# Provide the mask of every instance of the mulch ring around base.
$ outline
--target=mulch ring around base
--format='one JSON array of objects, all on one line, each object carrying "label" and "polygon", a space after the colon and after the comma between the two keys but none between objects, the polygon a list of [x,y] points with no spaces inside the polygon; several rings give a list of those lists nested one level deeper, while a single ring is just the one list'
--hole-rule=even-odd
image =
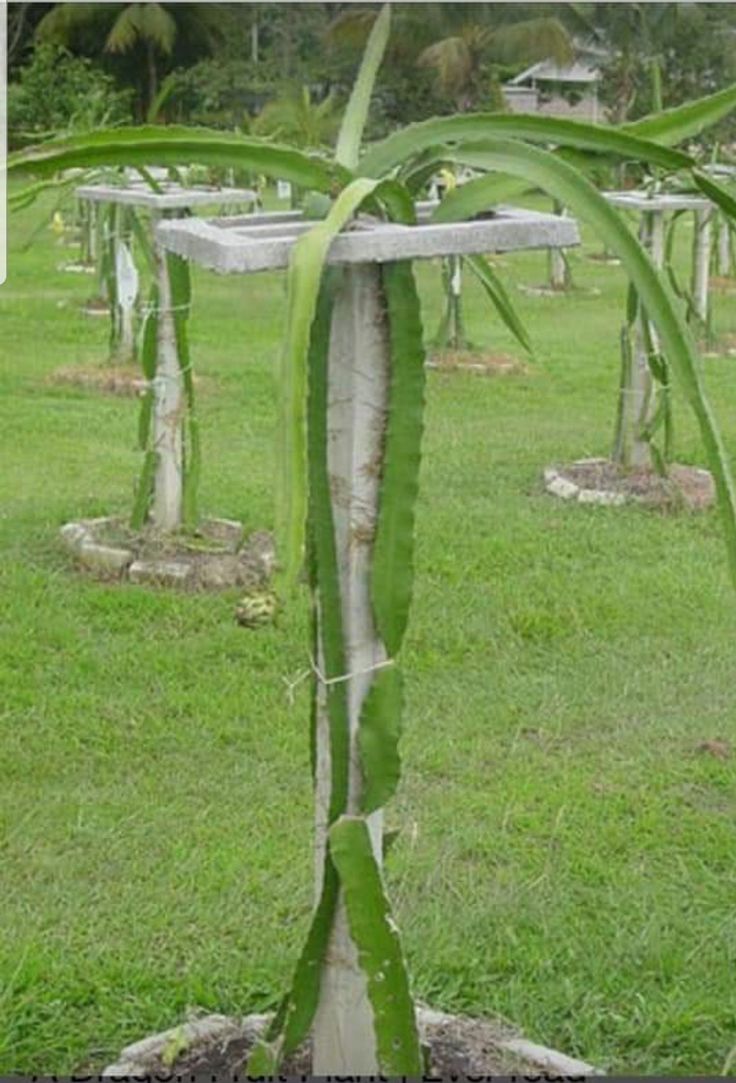
[{"label": "mulch ring around base", "polygon": [[119,517],[102,517],[67,523],[60,531],[62,542],[80,567],[94,578],[109,581],[127,581],[138,584],[189,590],[222,590],[234,587],[256,588],[265,585],[276,565],[273,536],[268,531],[258,531],[245,538],[242,523],[232,520],[212,518],[203,521],[196,531],[165,534],[147,530],[135,532]]},{"label": "mulch ring around base", "polygon": [[732,357],[736,355],[736,334],[731,332],[727,332],[715,336],[712,340],[703,345],[702,350],[702,356],[706,358],[722,357],[725,356]]},{"label": "mulch ring around base", "polygon": [[81,310],[82,314],[94,317],[110,317],[110,306],[106,299],[96,297],[92,297],[83,303]]},{"label": "mulch ring around base", "polygon": [[[421,1041],[427,1050],[432,1074],[444,1078],[469,1076],[484,1077],[499,1075],[553,1073],[559,1076],[586,1076],[602,1074],[596,1068],[553,1050],[527,1042],[507,1025],[490,1020],[455,1016],[419,1007],[417,1017]],[[142,1040],[124,1049],[115,1064],[105,1068],[104,1075],[193,1075],[214,1078],[231,1078],[244,1072],[249,1053],[269,1022],[270,1016],[252,1015],[241,1019],[211,1015],[191,1019],[179,1027]],[[279,1067],[286,1076],[311,1076],[311,1042],[306,1042]]]},{"label": "mulch ring around base", "polygon": [[496,376],[500,375],[523,374],[528,371],[525,365],[510,355],[504,354],[492,354],[469,350],[459,350],[446,349],[432,351],[427,355],[426,368],[447,372],[475,372],[486,375]]},{"label": "mulch ring around base", "polygon": [[574,297],[578,298],[587,297],[593,298],[601,296],[601,290],[596,287],[583,287],[576,284],[556,287],[548,283],[539,285],[527,284],[517,284],[518,290],[528,296],[534,297],[557,298]]},{"label": "mulch ring around base", "polygon": [[[85,364],[63,366],[49,375],[46,382],[56,386],[77,387],[91,391],[128,397],[137,397],[142,395],[148,387],[148,382],[142,373],[140,365],[108,362],[103,364],[83,365]],[[194,376],[194,385],[201,391],[205,389],[211,378]]]},{"label": "mulch ring around base", "polygon": [[92,275],[96,273],[96,267],[94,263],[89,263],[79,260],[63,263],[58,265],[57,270],[66,273],[80,273]]},{"label": "mulch ring around base", "polygon": [[146,390],[147,382],[139,366],[107,363],[94,365],[72,365],[64,366],[49,375],[47,382],[54,385],[77,387],[93,391],[123,396],[140,396]]},{"label": "mulch ring around base", "polygon": [[568,464],[549,467],[544,471],[544,482],[546,491],[563,499],[584,503],[613,506],[628,503],[636,503],[667,511],[687,510],[696,511],[710,507],[715,502],[715,485],[710,471],[674,463],[669,467],[668,476],[664,477],[651,469],[634,469],[626,470],[616,463],[603,459],[584,459]]},{"label": "mulch ring around base", "polygon": [[714,275],[709,277],[709,289],[719,292],[730,294],[736,293],[736,278],[718,275]]}]

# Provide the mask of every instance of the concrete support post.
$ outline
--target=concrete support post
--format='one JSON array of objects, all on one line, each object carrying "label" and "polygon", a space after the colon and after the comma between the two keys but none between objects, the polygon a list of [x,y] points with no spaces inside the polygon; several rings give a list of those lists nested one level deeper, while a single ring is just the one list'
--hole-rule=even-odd
[{"label": "concrete support post", "polygon": [[[387,653],[374,628],[370,590],[372,553],[377,517],[384,435],[388,403],[389,371],[388,335],[378,266],[360,264],[345,268],[342,287],[335,304],[329,350],[328,375],[328,469],[330,477],[346,660],[348,713],[351,745],[348,812],[358,813],[362,782],[357,741],[361,705],[376,674],[370,669],[385,660]],[[348,929],[344,908],[340,900],[322,977],[320,1001],[313,1030],[313,1073],[317,1075],[372,1075],[378,1071],[372,1011],[366,985]],[[326,845],[327,813],[330,796],[329,731],[324,702],[318,700],[316,848],[317,888],[319,894]],[[368,820],[376,861],[381,862],[382,812],[376,812]]]},{"label": "concrete support post", "polygon": [[723,277],[730,277],[731,273],[731,235],[728,221],[722,213],[719,218],[717,261],[718,274]]},{"label": "concrete support post", "polygon": [[[629,372],[622,388],[623,396],[619,445],[616,456],[623,466],[638,469],[650,468],[652,464],[649,442],[641,438],[641,431],[653,415],[656,402],[656,386],[650,371],[646,346],[647,334],[656,344],[656,333],[650,324],[647,330],[644,325],[645,315],[640,310],[635,331],[633,353]],[[639,234],[642,244],[647,247],[657,270],[662,270],[664,259],[664,212],[652,211],[642,214]]]},{"label": "concrete support post", "polygon": [[700,320],[706,325],[708,317],[709,276],[712,236],[712,208],[695,211],[695,225],[693,275],[693,294],[695,310]]},{"label": "concrete support post", "polygon": [[117,334],[112,353],[112,362],[126,364],[135,360],[136,353],[135,342],[135,304],[138,292],[138,274],[123,229],[124,207],[115,206],[113,246],[115,286],[115,309],[114,317],[117,327]]},{"label": "concrete support post", "polygon": [[[564,291],[568,285],[567,267],[562,248],[552,248],[548,249],[548,260],[549,286],[556,291]],[[564,209],[559,202],[554,200],[554,213],[561,216],[564,215]]]},{"label": "concrete support post", "polygon": [[449,256],[448,261],[449,285],[449,332],[448,336],[450,348],[459,350],[464,348],[466,344],[462,308],[462,262],[460,256]]},{"label": "concrete support post", "polygon": [[170,284],[165,250],[154,240],[154,250],[158,291],[158,321],[156,374],[154,384],[153,444],[157,457],[151,515],[153,525],[157,530],[170,531],[180,528],[182,519],[183,475],[183,426],[186,408],[183,382],[178,353]]}]

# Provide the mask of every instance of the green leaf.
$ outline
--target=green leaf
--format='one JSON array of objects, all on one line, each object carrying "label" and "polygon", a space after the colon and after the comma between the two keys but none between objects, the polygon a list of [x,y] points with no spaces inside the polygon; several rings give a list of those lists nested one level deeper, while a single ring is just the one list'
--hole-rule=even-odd
[{"label": "green leaf", "polygon": [[403,261],[382,265],[382,282],[387,304],[391,362],[388,416],[386,430],[383,474],[380,487],[378,517],[373,555],[371,587],[373,607],[378,632],[390,657],[395,657],[399,651],[408,619],[413,583],[413,544],[415,509],[418,487],[423,419],[425,374],[420,305],[411,264]]},{"label": "green leaf", "polygon": [[[430,147],[415,158],[410,159],[399,173],[402,184],[414,195],[421,190],[442,167],[456,164],[453,147],[439,145]],[[497,177],[497,195],[494,203],[515,203],[529,193],[529,186],[515,178]]]},{"label": "green leaf", "polygon": [[89,174],[83,176],[63,177],[45,181],[41,181],[15,192],[10,192],[7,197],[8,207],[12,210],[21,210],[30,205],[38,196],[47,191],[60,189],[62,194],[66,196],[69,190],[84,183],[89,179]]},{"label": "green leaf", "polygon": [[463,258],[479,280],[497,311],[503,322],[524,349],[531,354],[533,350],[532,345],[526,330],[514,307],[509,295],[500,279],[484,257],[480,255],[470,255]]},{"label": "green leaf", "polygon": [[148,449],[150,439],[154,400],[154,393],[152,388],[148,388],[143,395],[140,406],[138,429],[138,445],[140,450],[144,451]]},{"label": "green leaf", "polygon": [[710,95],[688,102],[683,105],[647,116],[636,121],[618,126],[617,130],[664,145],[673,146],[686,140],[694,138],[726,116],[736,107],[736,84]]},{"label": "green leaf", "polygon": [[365,820],[361,818],[344,816],[329,829],[330,850],[340,878],[351,937],[356,945],[360,965],[367,978],[367,989],[373,1012],[379,1070],[387,1075],[421,1077],[423,1070],[422,1059],[409,983],[397,928],[392,918]]},{"label": "green leaf", "polygon": [[363,784],[361,799],[361,812],[366,815],[382,807],[394,795],[400,779],[401,763],[398,748],[402,730],[401,719],[403,708],[403,689],[401,675],[396,666],[378,670],[363,702],[360,715],[358,738]]},{"label": "green leaf", "polygon": [[187,165],[194,163],[242,168],[289,181],[298,187],[331,192],[336,182],[344,183],[351,175],[337,164],[286,146],[237,134],[203,128],[143,126],[104,130],[55,140],[16,152],[8,157],[8,174],[29,173],[45,176],[70,168],[99,166]]},{"label": "green leaf", "polygon": [[137,213],[133,213],[131,217],[131,225],[132,231],[140,250],[144,257],[150,273],[155,273],[155,263],[152,244],[148,232],[142,223]]},{"label": "green leaf", "polygon": [[693,173],[693,177],[698,187],[704,195],[717,205],[729,219],[736,221],[736,199],[731,191],[718,181],[697,169]]},{"label": "green leaf", "polygon": [[182,505],[182,520],[184,525],[191,528],[195,526],[198,518],[198,487],[201,470],[201,452],[198,423],[196,418],[194,382],[188,342],[187,324],[191,303],[191,283],[189,265],[183,258],[167,252],[166,259],[170,287],[178,362],[181,372],[187,411],[187,440],[185,446]]},{"label": "green leaf", "polygon": [[144,374],[147,380],[153,380],[156,374],[158,323],[159,290],[155,281],[150,288],[147,310],[144,320],[142,336],[141,362]]},{"label": "green leaf", "polygon": [[343,118],[336,146],[335,157],[337,162],[352,170],[357,167],[362,137],[367,119],[376,76],[384,55],[390,32],[390,4],[386,3],[382,8],[371,29],[361,63]]},{"label": "green leaf", "polygon": [[[327,679],[343,676],[346,671],[341,597],[327,457],[327,374],[331,319],[335,293],[342,277],[340,268],[328,268],[321,287],[310,336],[308,389],[309,549],[310,580],[314,599],[318,603],[323,665]],[[323,689],[329,728],[330,762],[330,798],[328,818],[331,823],[345,810],[347,801],[350,745],[347,699],[347,683],[337,680]],[[314,694],[316,699],[316,675]],[[315,649],[315,660],[319,657]]]},{"label": "green leaf", "polygon": [[[553,154],[525,144],[499,140],[493,150],[487,141],[486,168],[523,177],[543,188],[570,208],[578,216],[589,223],[607,247],[618,255],[636,289],[650,319],[658,332],[663,352],[676,373],[699,425],[702,438],[718,492],[732,574],[736,582],[736,494],[726,451],[703,387],[695,344],[670,289],[657,272],[650,259],[619,214],[591,184],[574,169]],[[447,197],[436,215],[437,220],[451,221],[477,214],[487,207],[486,178],[479,178],[457,189]]]},{"label": "green leaf", "polygon": [[285,580],[287,589],[294,585],[302,562],[306,505],[306,442],[305,419],[307,387],[307,359],[310,331],[316,308],[323,268],[331,242],[353,216],[363,202],[376,190],[379,182],[363,178],[350,183],[338,197],[326,218],[300,237],[293,248],[288,269],[288,305],[286,335],[280,370],[280,434],[281,438],[277,525],[283,555]]},{"label": "green leaf", "polygon": [[153,485],[158,456],[154,450],[148,450],[146,454],[136,492],[136,496],[130,520],[131,529],[137,530],[141,529],[146,521],[153,491]]},{"label": "green leaf", "polygon": [[144,451],[149,449],[154,401],[154,391],[151,384],[156,374],[156,367],[158,332],[158,286],[153,282],[149,295],[148,304],[148,310],[144,319],[142,337],[141,362],[144,375],[149,384],[141,401],[138,428],[138,440],[139,448]]},{"label": "green leaf", "polygon": [[280,1061],[296,1049],[306,1037],[311,1027],[319,1000],[322,969],[331,935],[338,898],[339,884],[337,871],[329,854],[325,862],[323,885],[320,899],[313,915],[306,941],[296,967],[291,989],[265,1039],[257,1044],[248,1060],[248,1075],[274,1075]]},{"label": "green leaf", "polygon": [[694,164],[687,155],[616,129],[550,117],[521,114],[466,114],[443,118],[436,118],[405,127],[372,147],[359,162],[359,173],[364,176],[382,177],[420,152],[436,144],[456,144],[489,138],[500,137],[595,151],[599,153],[645,162],[675,171]]},{"label": "green leaf", "polygon": [[254,1046],[249,1055],[246,1072],[248,1077],[252,1079],[266,1078],[275,1076],[278,1070],[280,1055],[280,1049],[277,1043],[273,1043],[260,1039]]}]

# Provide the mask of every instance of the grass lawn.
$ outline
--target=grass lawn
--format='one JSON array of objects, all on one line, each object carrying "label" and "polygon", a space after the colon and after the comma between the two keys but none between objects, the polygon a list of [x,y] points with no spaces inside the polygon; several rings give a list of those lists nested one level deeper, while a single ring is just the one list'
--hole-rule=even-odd
[{"label": "grass lawn", "polygon": [[[430,372],[414,608],[404,656],[408,697],[402,786],[387,819],[402,830],[387,870],[418,996],[440,1009],[507,1016],[529,1036],[622,1074],[712,1074],[736,1072],[736,760],[698,751],[703,740],[736,741],[736,597],[728,579],[717,514],[671,517],[641,510],[569,507],[542,493],[543,465],[609,451],[625,290],[624,272],[586,259],[598,246],[591,237],[573,257],[574,277],[601,297],[527,298],[515,286],[544,279],[544,254],[515,255],[498,263],[538,346],[527,374],[503,377]],[[285,987],[305,932],[311,902],[311,812],[305,687],[290,708],[283,681],[304,668],[307,638],[306,593],[270,628],[248,633],[232,620],[234,594],[190,596],[93,583],[75,574],[57,543],[57,528],[69,518],[128,510],[138,463],[135,401],[48,383],[53,369],[104,357],[107,323],[79,314],[93,279],[56,270],[73,255],[44,227],[27,251],[22,246],[42,217],[38,206],[11,218],[9,281],[0,288],[1,742],[0,1073],[50,1073],[106,1064],[123,1044],[178,1022],[189,1006],[235,1014],[273,1006]],[[278,274],[229,280],[194,271],[193,359],[205,380],[199,402],[204,444],[203,510],[262,527],[272,524],[273,367],[283,329],[284,281]],[[736,358],[705,360],[705,377],[730,450],[736,453]],[[470,281],[466,292],[469,333],[483,347],[519,353]],[[703,462],[697,434],[679,395],[675,403],[679,461]],[[424,264],[419,273],[429,332],[440,319],[439,268]],[[719,329],[736,331],[734,300],[716,300]],[[678,256],[685,267],[687,230]]]}]

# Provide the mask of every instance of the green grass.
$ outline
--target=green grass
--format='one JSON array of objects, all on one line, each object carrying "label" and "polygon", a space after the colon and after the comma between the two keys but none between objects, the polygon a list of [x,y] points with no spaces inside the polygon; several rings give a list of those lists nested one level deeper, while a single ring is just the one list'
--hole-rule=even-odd
[{"label": "green grass", "polygon": [[[728,581],[717,515],[670,517],[638,510],[568,507],[542,494],[539,472],[552,461],[608,452],[612,434],[625,284],[622,272],[573,255],[576,281],[602,289],[601,297],[526,298],[514,286],[544,278],[544,255],[531,253],[498,262],[538,346],[529,374],[499,379],[431,373],[418,531],[416,597],[405,653],[408,698],[403,781],[388,821],[403,830],[389,860],[388,876],[419,997],[445,1009],[506,1015],[530,1037],[623,1074],[719,1074],[736,1042],[736,759],[717,759],[696,749],[705,738],[735,741],[736,598]],[[189,1006],[236,1013],[272,1006],[285,988],[306,928],[311,898],[311,808],[305,687],[290,709],[283,681],[304,669],[307,639],[306,596],[282,614],[278,626],[250,634],[232,621],[233,595],[187,596],[93,583],[76,575],[58,547],[57,528],[72,516],[127,511],[138,464],[135,402],[47,384],[54,368],[104,357],[106,326],[78,313],[92,280],[55,270],[69,255],[45,228],[27,252],[21,246],[41,214],[36,208],[11,219],[10,280],[0,289],[1,391],[0,543],[2,547],[1,748],[0,1070],[5,1074],[100,1068],[127,1042],[178,1022]],[[199,400],[204,446],[202,509],[261,527],[272,524],[273,367],[283,330],[284,288],[280,275],[223,280],[196,270],[191,354],[207,381]],[[736,359],[705,361],[707,382],[731,452],[736,451]],[[472,281],[466,290],[469,333],[480,345],[515,352]],[[702,462],[697,433],[677,398],[677,450],[679,461]],[[439,270],[429,264],[419,270],[429,334],[439,321]],[[736,330],[732,300],[716,302],[719,329]]]}]

